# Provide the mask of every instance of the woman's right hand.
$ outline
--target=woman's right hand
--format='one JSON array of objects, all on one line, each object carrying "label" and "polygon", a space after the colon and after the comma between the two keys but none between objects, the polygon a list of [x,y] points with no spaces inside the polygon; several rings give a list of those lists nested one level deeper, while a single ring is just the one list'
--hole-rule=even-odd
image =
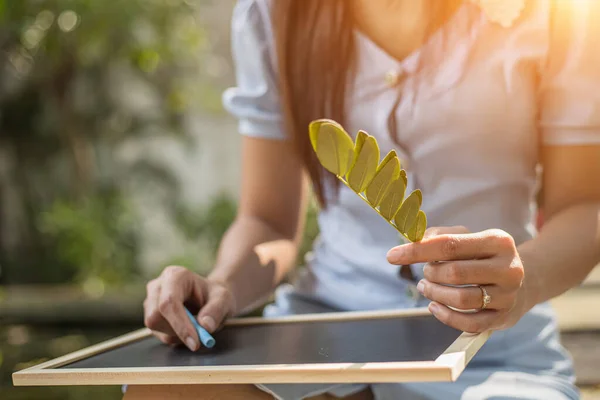
[{"label": "woman's right hand", "polygon": [[195,351],[199,349],[200,345],[196,330],[189,320],[184,307],[189,307],[190,312],[195,315],[200,325],[212,333],[221,325],[225,318],[233,314],[235,302],[234,297],[230,289],[225,283],[204,278],[183,267],[175,266],[169,266],[163,270],[160,276],[147,284],[147,294],[144,304],[144,324],[153,331],[154,335],[164,343],[172,345],[184,342],[190,350]]}]

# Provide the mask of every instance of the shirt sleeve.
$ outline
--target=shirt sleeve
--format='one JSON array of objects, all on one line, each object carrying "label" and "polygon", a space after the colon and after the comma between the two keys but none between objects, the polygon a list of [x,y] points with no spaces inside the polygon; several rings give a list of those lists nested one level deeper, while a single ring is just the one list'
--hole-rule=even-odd
[{"label": "shirt sleeve", "polygon": [[232,23],[232,51],[236,74],[236,86],[226,90],[223,95],[223,105],[227,111],[238,119],[238,128],[240,133],[248,136],[281,140],[286,138],[283,126],[275,67],[276,63],[273,48],[273,37],[269,12],[269,2],[262,0],[238,0],[233,12]]},{"label": "shirt sleeve", "polygon": [[542,75],[540,91],[540,125],[542,133],[542,142],[547,145],[600,145],[600,53],[598,45],[600,38],[600,0],[576,0],[570,1],[554,0],[550,33],[550,42],[547,61]]}]

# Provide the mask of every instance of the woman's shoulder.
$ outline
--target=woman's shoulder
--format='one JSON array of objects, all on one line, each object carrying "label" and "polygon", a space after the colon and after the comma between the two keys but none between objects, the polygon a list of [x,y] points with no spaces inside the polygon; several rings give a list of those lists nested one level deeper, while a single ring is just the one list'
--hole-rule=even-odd
[{"label": "woman's shoulder", "polygon": [[245,22],[257,22],[264,23],[270,21],[270,10],[272,6],[272,0],[237,0],[234,8],[233,17],[234,21]]},{"label": "woman's shoulder", "polygon": [[235,5],[233,12],[231,24],[232,34],[234,38],[251,37],[253,42],[262,47],[266,45],[269,47],[272,41],[273,34],[271,20],[271,14],[272,0],[238,0]]},{"label": "woman's shoulder", "polygon": [[223,104],[226,110],[239,119],[239,133],[250,136],[277,139],[285,139],[281,125],[280,104],[277,88],[278,83],[277,68],[270,14],[271,0],[238,0],[235,6],[232,19],[231,29],[232,55],[236,72],[236,86],[226,90],[223,95]]}]

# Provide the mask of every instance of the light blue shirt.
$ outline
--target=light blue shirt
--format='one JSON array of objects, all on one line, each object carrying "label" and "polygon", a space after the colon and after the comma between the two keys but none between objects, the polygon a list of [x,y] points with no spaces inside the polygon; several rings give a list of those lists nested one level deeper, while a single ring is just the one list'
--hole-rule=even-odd
[{"label": "light blue shirt", "polygon": [[[533,198],[537,183],[538,149],[540,145],[575,145],[600,144],[600,60],[591,30],[600,16],[600,2],[573,2],[572,14],[559,16],[572,21],[561,43],[551,41],[552,0],[531,0],[515,24],[508,28],[492,23],[476,5],[465,3],[443,29],[433,36],[425,46],[399,63],[361,33],[356,32],[358,66],[354,86],[347,99],[348,117],[344,128],[352,134],[364,129],[377,138],[383,154],[395,148],[408,174],[409,191],[418,186],[423,192],[423,210],[428,214],[428,226],[464,225],[473,232],[497,227],[510,233],[519,245],[535,236]],[[328,307],[344,310],[362,310],[418,306],[427,302],[406,295],[407,283],[398,277],[398,269],[387,262],[386,252],[401,241],[397,232],[347,188],[342,186],[335,202],[329,187],[330,206],[319,214],[320,236],[306,261],[307,267],[294,284],[292,292],[315,299]],[[224,93],[224,107],[239,120],[239,132],[244,135],[286,141],[278,91],[278,78],[268,0],[241,0],[236,6],[233,18],[233,53],[236,66],[237,85]],[[537,306],[512,329],[495,333],[473,362],[514,370],[543,371],[572,383],[572,369],[569,358],[559,344],[553,312],[547,304]],[[399,147],[390,139],[387,122],[391,112],[396,114]],[[386,78],[391,72],[404,78],[401,88],[389,84]],[[419,72],[417,59],[425,55],[432,58]],[[402,98],[397,108],[392,109],[401,89]],[[422,268],[414,267],[417,277],[422,276]],[[438,51],[444,35],[444,51]]]}]

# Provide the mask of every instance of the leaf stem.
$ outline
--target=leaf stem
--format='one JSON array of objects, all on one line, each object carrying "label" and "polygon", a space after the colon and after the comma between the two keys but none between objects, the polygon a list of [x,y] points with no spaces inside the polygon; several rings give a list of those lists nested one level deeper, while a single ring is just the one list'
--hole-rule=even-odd
[{"label": "leaf stem", "polygon": [[342,177],[338,175],[335,176],[340,180],[340,181],[354,192],[370,207],[375,211],[387,222],[405,238],[410,242],[412,242],[404,233],[399,230],[399,229],[392,221],[385,218],[377,208],[372,206],[363,194],[355,192],[349,185],[347,181]]}]

